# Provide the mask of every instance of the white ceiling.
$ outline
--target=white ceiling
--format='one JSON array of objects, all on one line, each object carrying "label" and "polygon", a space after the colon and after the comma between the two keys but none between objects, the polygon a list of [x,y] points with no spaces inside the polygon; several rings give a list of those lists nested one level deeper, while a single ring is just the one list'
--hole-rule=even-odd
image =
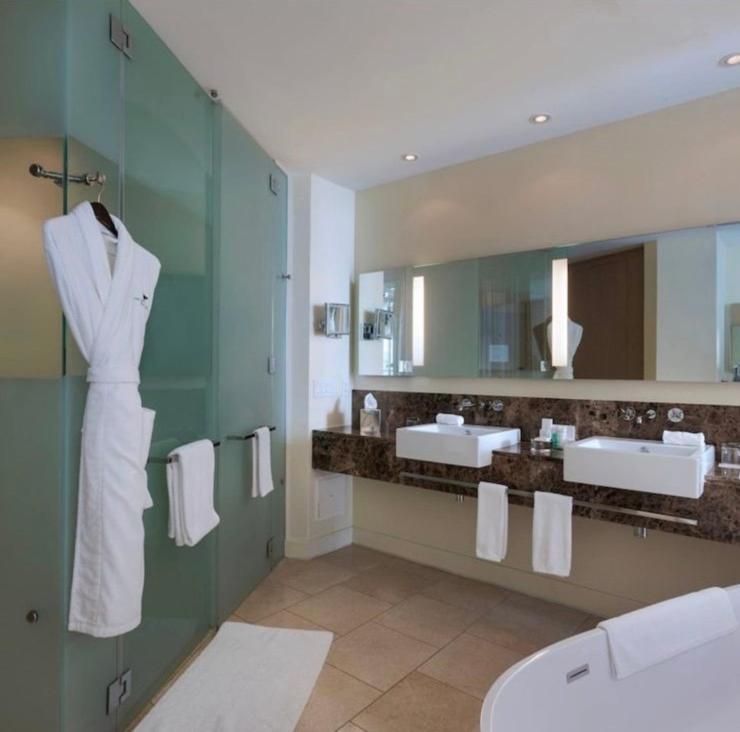
[{"label": "white ceiling", "polygon": [[[740,86],[740,67],[720,68],[717,59],[740,48],[740,2],[736,0],[208,0],[133,0],[134,4],[204,87],[218,89],[224,102],[273,157],[290,170],[313,172],[344,185],[359,189],[694,99]],[[552,123],[540,126],[528,124],[529,115],[539,112],[552,113]],[[407,151],[420,154],[418,163],[403,163],[399,157]]]}]

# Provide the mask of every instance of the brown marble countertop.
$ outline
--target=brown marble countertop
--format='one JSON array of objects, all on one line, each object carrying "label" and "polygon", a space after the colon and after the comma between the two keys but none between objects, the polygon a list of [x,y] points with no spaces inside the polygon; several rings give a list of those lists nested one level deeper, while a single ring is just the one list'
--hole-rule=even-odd
[{"label": "brown marble countertop", "polygon": [[[564,451],[558,449],[539,452],[531,451],[530,442],[523,441],[516,445],[498,449],[493,451],[494,455],[498,454],[512,456],[525,456],[531,458],[558,460],[564,460]],[[346,426],[333,427],[312,431],[315,433],[323,433],[331,435],[340,435],[358,437],[376,440],[383,440],[392,442],[395,446],[395,432],[390,432],[387,428],[383,429],[379,435],[363,435],[358,427],[348,425]]]},{"label": "brown marble countertop", "polygon": [[[313,468],[426,489],[476,497],[478,483],[483,480],[502,483],[515,490],[530,493],[536,490],[554,492],[572,496],[577,503],[573,514],[590,518],[675,533],[727,543],[740,543],[740,481],[717,468],[707,478],[704,493],[698,500],[573,483],[563,480],[563,451],[554,451],[550,454],[532,453],[527,442],[495,452],[491,466],[478,469],[397,458],[395,452],[395,433],[386,429],[378,436],[363,436],[357,427],[346,426],[313,431],[312,450]],[[531,497],[510,495],[510,503],[530,506]],[[616,513],[608,507],[625,509],[633,513]],[[423,475],[440,482],[424,481]]]}]

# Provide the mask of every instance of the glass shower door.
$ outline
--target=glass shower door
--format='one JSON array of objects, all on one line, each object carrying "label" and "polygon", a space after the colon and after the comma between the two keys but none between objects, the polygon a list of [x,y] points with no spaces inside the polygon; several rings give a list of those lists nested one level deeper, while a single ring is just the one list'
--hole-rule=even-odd
[{"label": "glass shower door", "polygon": [[[271,436],[275,491],[264,499],[251,497],[253,441],[226,440],[222,445],[220,457],[221,471],[217,509],[223,520],[218,530],[217,613],[219,622],[227,618],[256,584],[268,573],[276,556],[282,556],[284,533],[284,411],[285,365],[284,350],[285,314],[285,286],[284,281],[286,184],[274,163],[227,110],[218,107],[216,129],[218,201],[216,216],[219,246],[219,380],[220,422],[222,435],[246,435],[262,424],[277,427]],[[270,186],[270,175],[279,183],[275,194]]]},{"label": "glass shower door", "polygon": [[[104,188],[67,183],[66,209],[68,213],[82,202],[96,200],[97,195],[112,214],[120,215],[120,165],[122,153],[121,137],[123,128],[120,82],[124,59],[108,39],[109,14],[120,15],[120,0],[68,0],[66,11],[66,41],[65,60],[66,94],[67,170],[71,174],[100,171],[107,176]],[[65,632],[64,729],[82,732],[110,732],[115,729],[116,714],[107,715],[106,687],[119,673],[118,643],[116,639],[100,639],[77,633]],[[68,327],[64,329],[64,420],[63,424],[64,474],[64,576],[65,628],[75,543],[82,422],[87,390],[87,366]]]},{"label": "glass shower door", "polygon": [[[135,57],[126,61],[123,205],[124,220],[134,240],[158,257],[162,266],[149,320],[141,366],[141,395],[143,405],[157,411],[151,455],[163,456],[178,444],[215,435],[213,340],[213,252],[210,215],[211,200],[212,102],[132,6],[124,2],[123,20],[135,40]],[[144,513],[146,574],[141,625],[121,639],[120,670],[132,669],[133,695],[119,713],[119,725],[124,725],[208,631],[213,622],[213,576],[215,544],[211,534],[194,547],[179,547],[167,536],[168,506],[165,464],[151,463],[148,467],[148,487],[155,505]]]}]

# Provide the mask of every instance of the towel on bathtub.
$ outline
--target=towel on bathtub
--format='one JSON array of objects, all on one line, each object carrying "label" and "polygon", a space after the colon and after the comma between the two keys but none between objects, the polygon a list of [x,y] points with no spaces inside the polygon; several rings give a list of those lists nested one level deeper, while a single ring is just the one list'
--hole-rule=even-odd
[{"label": "towel on bathtub", "polygon": [[478,487],[477,520],[476,553],[477,557],[486,560],[500,562],[505,558],[507,552],[508,532],[508,505],[507,486],[485,482],[480,482]]},{"label": "towel on bathtub", "polygon": [[622,679],[697,647],[734,632],[739,624],[727,591],[720,588],[710,588],[656,604],[601,622],[598,627],[604,630],[607,635],[613,673],[617,679]]}]

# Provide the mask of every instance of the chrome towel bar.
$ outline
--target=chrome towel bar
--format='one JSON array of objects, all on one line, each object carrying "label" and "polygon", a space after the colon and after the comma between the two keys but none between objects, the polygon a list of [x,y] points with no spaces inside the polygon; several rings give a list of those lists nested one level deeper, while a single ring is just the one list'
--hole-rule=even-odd
[{"label": "chrome towel bar", "polygon": [[[168,464],[173,462],[176,460],[176,456],[172,457],[164,456],[153,456],[148,458],[147,464]],[[219,446],[221,444],[220,441],[214,441],[213,444],[214,448]]]},{"label": "chrome towel bar", "polygon": [[[167,464],[172,462],[176,459],[166,456],[153,456],[148,459],[147,464]],[[225,440],[231,440],[244,441],[249,440],[255,437],[255,432],[244,435],[228,435]],[[219,441],[214,441],[213,443],[214,447],[218,447],[222,443]],[[272,432],[276,430],[276,426],[270,426],[269,429]]]},{"label": "chrome towel bar", "polygon": [[[658,513],[597,503],[574,500],[573,505],[582,508],[662,521],[691,526],[698,526],[698,520],[674,515]],[[402,481],[406,479],[419,481],[423,481],[469,489],[477,490],[478,484],[452,479],[443,478],[404,471],[398,474]],[[533,492],[514,489],[508,489],[508,494],[519,497],[533,499]]]},{"label": "chrome towel bar", "polygon": [[[151,457],[146,461],[147,465],[154,463],[159,463],[165,465],[174,461],[177,458],[164,456]],[[251,432],[247,435],[229,435],[225,438],[228,440],[251,440],[256,433]],[[218,447],[221,443],[219,440],[213,443],[213,447]],[[270,427],[270,432],[274,432],[278,427]]]},{"label": "chrome towel bar", "polygon": [[[229,435],[225,438],[228,440],[239,440],[243,441],[253,439],[257,433],[253,432],[246,435]],[[274,432],[277,428],[274,426],[270,426],[269,429],[270,432]]]}]

